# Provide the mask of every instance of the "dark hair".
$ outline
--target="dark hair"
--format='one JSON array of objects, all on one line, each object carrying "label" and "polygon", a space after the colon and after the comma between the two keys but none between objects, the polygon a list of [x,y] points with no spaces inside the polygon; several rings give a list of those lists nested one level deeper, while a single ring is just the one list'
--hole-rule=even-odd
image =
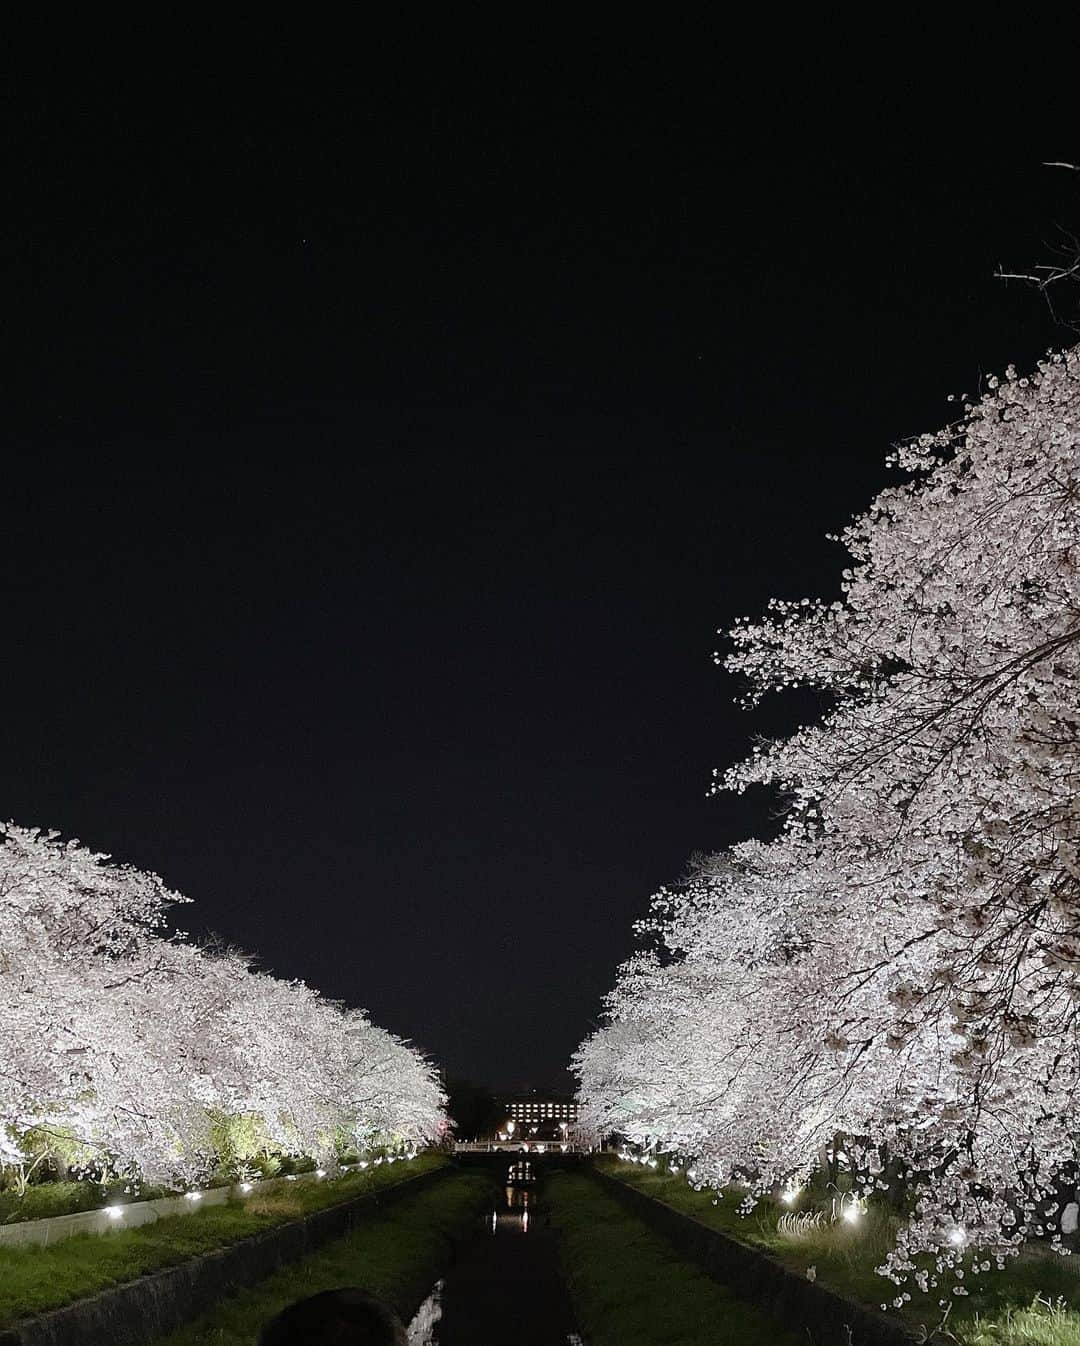
[{"label": "dark hair", "polygon": [[357,1288],[344,1288],[320,1293],[290,1305],[265,1326],[259,1338],[260,1346],[405,1346],[406,1335],[400,1319],[389,1307],[365,1291]]}]

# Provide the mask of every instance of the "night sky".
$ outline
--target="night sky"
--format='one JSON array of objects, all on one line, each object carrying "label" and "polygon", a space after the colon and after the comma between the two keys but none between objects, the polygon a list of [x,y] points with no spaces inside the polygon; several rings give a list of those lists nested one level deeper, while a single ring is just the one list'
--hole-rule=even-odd
[{"label": "night sky", "polygon": [[[782,730],[795,708],[737,709],[734,684],[711,662],[718,631],[775,595],[835,594],[843,555],[826,537],[892,479],[883,461],[894,439],[940,425],[984,374],[1071,340],[1035,293],[994,280],[994,268],[1042,261],[1057,222],[1076,224],[1077,183],[1040,162],[1078,156],[1076,120],[994,118],[966,85],[926,98],[918,77],[835,81],[821,66],[781,80],[650,59],[647,44],[634,59],[597,48],[523,68],[473,59],[404,70],[391,53],[367,52],[362,79],[313,81],[302,96],[275,74],[224,105],[208,76],[150,117],[144,85],[23,86],[10,105],[4,237],[6,460],[2,475],[3,657],[0,663],[0,814],[62,831],[162,876],[194,899],[180,924],[250,950],[275,974],[303,978],[429,1050],[451,1072],[506,1086],[555,1080],[591,1023],[652,891],[681,873],[689,854],[771,828],[769,801],[708,798],[711,771],[743,754],[753,733]],[[1014,75],[1034,95],[1040,78],[1033,57]]]}]

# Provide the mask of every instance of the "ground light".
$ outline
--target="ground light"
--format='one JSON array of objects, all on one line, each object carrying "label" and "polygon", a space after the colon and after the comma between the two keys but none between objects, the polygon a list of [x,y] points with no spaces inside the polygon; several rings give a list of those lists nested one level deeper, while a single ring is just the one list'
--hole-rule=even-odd
[{"label": "ground light", "polygon": [[106,1210],[110,1219],[117,1220],[123,1216],[125,1208],[121,1205],[106,1206]]}]

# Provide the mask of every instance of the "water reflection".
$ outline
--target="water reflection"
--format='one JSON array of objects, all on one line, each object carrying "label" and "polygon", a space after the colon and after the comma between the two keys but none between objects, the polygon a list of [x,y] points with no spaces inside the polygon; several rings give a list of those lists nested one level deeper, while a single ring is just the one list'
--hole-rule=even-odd
[{"label": "water reflection", "polygon": [[492,1235],[502,1232],[528,1233],[532,1210],[535,1205],[535,1193],[523,1188],[509,1185],[504,1189],[505,1205],[501,1211],[497,1209],[491,1212],[490,1223],[490,1231]]},{"label": "water reflection", "polygon": [[428,1296],[419,1308],[407,1328],[407,1336],[408,1346],[439,1346],[438,1325],[442,1317],[442,1302],[444,1282],[441,1278],[436,1282]]},{"label": "water reflection", "polygon": [[560,1272],[551,1221],[531,1166],[516,1162],[506,1174],[505,1185],[495,1189],[495,1207],[484,1212],[475,1227],[475,1238],[458,1254],[445,1282],[438,1282],[408,1328],[408,1346],[459,1346],[465,1341],[485,1342],[505,1339],[505,1324],[518,1321],[524,1302],[529,1302],[530,1339],[549,1341],[554,1346],[584,1346],[580,1337],[572,1333],[573,1317]]}]

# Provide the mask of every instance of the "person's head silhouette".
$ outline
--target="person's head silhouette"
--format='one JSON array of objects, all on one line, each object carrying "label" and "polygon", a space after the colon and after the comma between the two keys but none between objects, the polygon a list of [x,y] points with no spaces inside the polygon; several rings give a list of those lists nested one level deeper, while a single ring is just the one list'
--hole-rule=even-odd
[{"label": "person's head silhouette", "polygon": [[375,1297],[360,1289],[346,1288],[321,1293],[290,1305],[265,1326],[259,1339],[260,1346],[406,1346],[407,1339],[404,1327],[395,1313]]}]

